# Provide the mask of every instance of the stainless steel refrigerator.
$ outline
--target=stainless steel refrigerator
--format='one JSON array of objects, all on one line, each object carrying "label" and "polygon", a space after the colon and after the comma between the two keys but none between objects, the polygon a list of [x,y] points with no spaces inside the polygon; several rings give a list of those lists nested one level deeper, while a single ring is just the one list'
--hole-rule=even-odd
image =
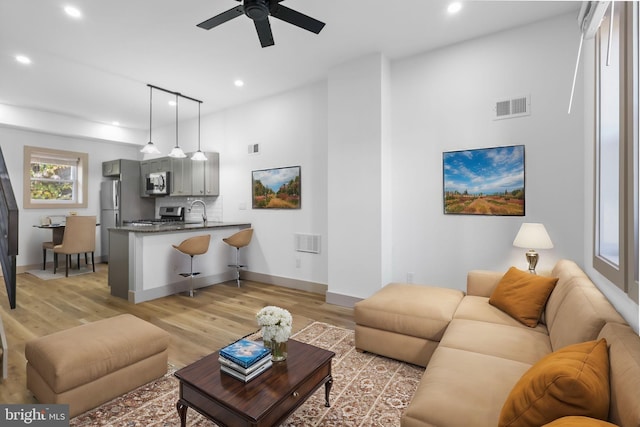
[{"label": "stainless steel refrigerator", "polygon": [[[111,179],[101,182],[100,198],[101,202],[101,214],[100,218],[101,230],[101,253],[103,261],[108,261],[109,247],[109,229],[118,226],[122,226],[124,221],[131,221],[141,219],[151,219],[155,217],[155,199],[140,197],[140,187],[141,183],[139,162],[122,159],[103,163],[103,176]],[[111,167],[116,161],[118,166]],[[115,171],[107,173],[106,170]]]}]

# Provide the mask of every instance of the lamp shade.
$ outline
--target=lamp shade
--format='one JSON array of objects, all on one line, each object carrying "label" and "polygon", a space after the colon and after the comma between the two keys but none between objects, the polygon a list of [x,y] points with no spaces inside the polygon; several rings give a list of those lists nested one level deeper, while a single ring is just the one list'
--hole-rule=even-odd
[{"label": "lamp shade", "polygon": [[554,247],[549,235],[546,230],[543,224],[539,223],[523,223],[520,228],[513,242],[513,246],[528,249],[550,249]]}]

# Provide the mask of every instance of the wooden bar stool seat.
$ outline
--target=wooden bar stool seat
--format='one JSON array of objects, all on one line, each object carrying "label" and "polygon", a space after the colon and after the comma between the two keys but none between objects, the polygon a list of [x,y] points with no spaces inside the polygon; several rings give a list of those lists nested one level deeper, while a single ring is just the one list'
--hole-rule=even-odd
[{"label": "wooden bar stool seat", "polygon": [[221,239],[229,245],[236,248],[236,259],[235,264],[230,264],[227,266],[236,268],[236,276],[237,286],[240,287],[240,269],[246,267],[246,265],[241,265],[239,262],[239,252],[240,248],[247,246],[250,242],[253,234],[253,228],[246,228],[226,238]]},{"label": "wooden bar stool seat", "polygon": [[[200,272],[193,272],[193,256],[205,254],[208,250],[211,236],[209,234],[205,235],[195,236],[182,241],[179,245],[171,245],[177,250],[185,254],[190,256],[190,273],[180,273],[181,276],[188,277],[192,280],[194,276],[200,274]],[[193,284],[191,283],[189,294],[190,298],[194,296]]]}]

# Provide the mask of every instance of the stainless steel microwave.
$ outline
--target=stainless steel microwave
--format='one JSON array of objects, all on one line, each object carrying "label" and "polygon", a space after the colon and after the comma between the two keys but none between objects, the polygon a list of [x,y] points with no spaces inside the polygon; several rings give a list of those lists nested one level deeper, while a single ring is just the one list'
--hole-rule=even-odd
[{"label": "stainless steel microwave", "polygon": [[146,185],[145,190],[145,194],[155,196],[161,196],[170,194],[170,172],[155,172],[147,174],[145,178]]}]

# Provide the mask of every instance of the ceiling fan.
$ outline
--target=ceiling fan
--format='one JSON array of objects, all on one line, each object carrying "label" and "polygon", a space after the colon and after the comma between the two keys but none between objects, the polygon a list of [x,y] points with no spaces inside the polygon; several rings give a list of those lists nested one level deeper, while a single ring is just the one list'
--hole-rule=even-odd
[{"label": "ceiling fan", "polygon": [[274,45],[274,41],[268,17],[269,15],[314,33],[318,34],[326,24],[280,4],[284,0],[235,0],[242,3],[242,4],[204,21],[196,26],[208,30],[244,14],[253,20],[262,48]]}]

